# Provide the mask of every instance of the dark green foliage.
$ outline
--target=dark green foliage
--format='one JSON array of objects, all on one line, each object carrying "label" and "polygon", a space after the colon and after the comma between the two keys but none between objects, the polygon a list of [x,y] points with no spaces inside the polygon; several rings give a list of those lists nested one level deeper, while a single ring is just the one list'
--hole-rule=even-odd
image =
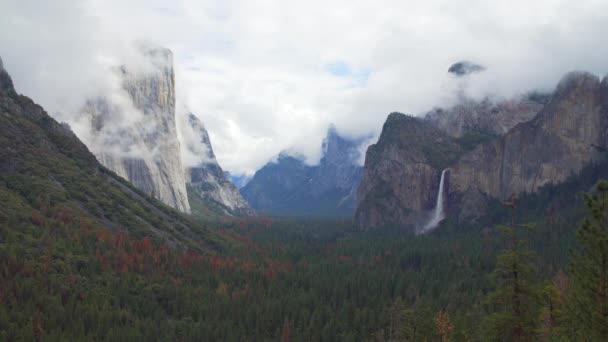
[{"label": "dark green foliage", "polygon": [[[585,198],[593,213],[578,233],[581,247],[571,265],[571,289],[566,291],[567,278],[563,272],[569,248],[576,248],[573,228],[585,213],[578,194],[589,189],[591,182],[608,172],[606,164],[590,165],[577,177],[520,197],[517,214],[522,222],[536,224],[535,232],[517,232],[517,239],[496,235],[495,223],[505,222],[509,214],[503,207],[493,205],[477,224],[457,225],[449,221],[430,235],[416,236],[394,231],[354,232],[350,221],[239,219],[218,218],[198,223],[159,203],[103,167],[73,135],[25,97],[17,97],[13,91],[0,95],[0,304],[0,341],[46,340],[103,341],[141,340],[184,341],[302,341],[425,340],[486,341],[499,332],[502,339],[516,339],[512,327],[521,326],[521,340],[534,336],[545,339],[604,340],[606,271],[601,261],[607,250],[605,188]],[[452,150],[473,148],[477,138],[456,143],[437,132],[437,138],[449,146],[427,151],[439,163],[445,162]],[[527,238],[537,257],[523,250],[521,239]],[[414,119],[394,114],[391,119],[410,125]],[[518,301],[512,297],[514,284],[518,284]],[[487,318],[489,330],[483,330],[479,323]],[[547,283],[537,298],[535,287]],[[513,314],[516,301],[520,304],[519,316]],[[493,292],[490,306],[484,298]],[[498,257],[498,251],[506,245],[508,249]],[[517,283],[511,275],[518,270]],[[494,271],[495,283],[488,277]]]},{"label": "dark green foliage", "polygon": [[[33,319],[39,315],[43,339],[94,340],[208,340],[239,341],[244,339],[278,340],[288,334],[291,341],[340,340],[408,340],[415,335],[417,340],[441,340],[436,317],[445,311],[453,328],[450,335],[455,340],[489,340],[478,324],[487,314],[485,296],[496,288],[488,276],[494,270],[497,251],[511,240],[489,230],[470,227],[457,233],[447,226],[431,235],[415,236],[390,230],[361,233],[353,231],[349,221],[228,219],[210,224],[223,241],[233,241],[221,254],[207,255],[166,247],[168,258],[158,259],[164,242],[152,240],[149,257],[135,258],[129,240],[140,245],[145,238],[115,233],[91,221],[88,239],[76,208],[50,207],[42,201],[35,211],[23,216],[17,225],[0,230],[3,277],[0,282],[0,332],[3,337],[19,336],[27,339],[34,336]],[[549,265],[558,270],[564,265],[555,264],[555,256],[566,251],[555,248],[558,242],[550,239],[536,250],[543,252],[533,260],[539,279],[554,277]],[[542,235],[551,229],[561,229],[540,223],[530,236]],[[542,318],[538,313],[534,325],[539,326]],[[502,263],[508,265],[513,258],[505,257]],[[17,200],[11,205],[18,207],[24,203]]]},{"label": "dark green foliage", "polygon": [[508,240],[508,244],[505,250],[498,255],[496,268],[492,274],[497,287],[488,299],[491,314],[487,317],[484,323],[484,335],[488,340],[505,341],[531,341],[536,340],[536,330],[540,300],[540,293],[537,287],[538,282],[535,278],[534,256],[531,251],[526,249],[526,242],[516,237],[520,228],[514,225],[501,227]]},{"label": "dark green foliage", "polygon": [[589,215],[577,232],[577,237],[582,247],[581,251],[574,255],[569,268],[571,286],[568,292],[568,296],[565,317],[566,328],[564,332],[574,340],[582,339],[602,341],[608,340],[608,182],[603,180],[597,183],[594,193],[585,194],[585,203],[589,211]]}]

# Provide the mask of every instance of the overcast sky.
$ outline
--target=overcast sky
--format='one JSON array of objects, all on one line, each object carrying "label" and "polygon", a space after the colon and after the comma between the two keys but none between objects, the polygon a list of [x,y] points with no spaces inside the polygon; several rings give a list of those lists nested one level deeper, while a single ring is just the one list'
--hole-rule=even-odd
[{"label": "overcast sky", "polygon": [[[602,76],[608,72],[608,0],[502,1],[473,0],[379,1],[198,0],[168,1],[146,0],[52,0],[3,0],[0,6],[0,53],[18,91],[41,103],[51,113],[69,121],[85,99],[96,92],[109,66],[130,58],[127,47],[133,40],[148,40],[174,51],[179,112],[187,108],[197,114],[207,127],[220,165],[235,174],[252,173],[284,149],[304,155],[310,163],[315,163],[320,155],[322,139],[330,123],[334,123],[341,134],[353,137],[378,134],[387,115],[393,111],[418,114],[439,105],[449,105],[457,89],[464,87],[471,96],[493,95],[506,98],[530,89],[551,89],[566,71],[586,70]],[[488,70],[474,76],[465,84],[447,74],[449,65],[464,58],[485,65]]]}]

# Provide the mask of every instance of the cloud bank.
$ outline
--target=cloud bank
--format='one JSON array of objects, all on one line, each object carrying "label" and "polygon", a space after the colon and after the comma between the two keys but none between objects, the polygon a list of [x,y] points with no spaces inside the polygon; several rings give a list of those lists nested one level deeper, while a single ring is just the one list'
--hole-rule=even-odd
[{"label": "cloud bank", "polygon": [[448,105],[464,85],[446,71],[457,60],[470,60],[485,66],[487,70],[469,77],[465,90],[470,97],[490,95],[508,97],[531,89],[551,89],[565,72],[578,69],[604,75],[608,72],[608,43],[608,2],[599,0],[492,1],[475,0],[469,1],[435,0],[416,2],[390,1],[327,1],[237,0],[207,1],[185,0],[168,3],[158,0],[117,0],[57,1],[5,0],[0,11],[0,53],[18,91],[32,97],[59,119],[73,124],[79,122],[78,110],[86,100],[115,85],[108,69],[114,65],[138,62],[129,47],[136,40],[150,41],[173,50],[176,72],[178,107],[197,113],[209,131],[218,162],[233,174],[250,174],[284,150],[303,155],[313,165],[320,157],[322,140],[331,122],[344,136],[356,138],[379,133],[387,114],[393,111],[418,114],[438,105]]}]

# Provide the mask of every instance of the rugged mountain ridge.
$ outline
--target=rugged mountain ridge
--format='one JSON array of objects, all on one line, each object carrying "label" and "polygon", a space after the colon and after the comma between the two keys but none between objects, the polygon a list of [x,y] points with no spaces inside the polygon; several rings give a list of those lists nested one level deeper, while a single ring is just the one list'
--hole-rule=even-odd
[{"label": "rugged mountain ridge", "polygon": [[222,213],[231,216],[256,216],[255,212],[243,198],[234,184],[227,179],[224,172],[218,163],[216,159],[208,133],[203,124],[193,113],[188,116],[188,124],[195,134],[200,137],[200,141],[202,145],[207,147],[203,160],[198,166],[186,169],[186,181],[188,185],[188,190],[192,192],[201,199],[211,208],[215,208]]},{"label": "rugged mountain ridge", "polygon": [[123,66],[117,70],[121,81],[124,98],[121,102],[114,98],[102,97],[88,101],[83,111],[91,117],[93,136],[93,140],[88,144],[101,163],[132,183],[141,190],[159,199],[168,205],[184,212],[190,212],[183,169],[180,157],[180,145],[177,134],[175,114],[175,81],[172,52],[168,49],[141,45],[137,49],[149,63],[148,70],[131,71]]},{"label": "rugged mountain ridge", "polygon": [[207,229],[196,224],[178,212],[155,200],[100,164],[95,157],[70,129],[68,125],[59,123],[47,114],[44,109],[25,96],[16,94],[10,77],[0,61],[0,161],[0,227],[21,233],[29,229],[41,230],[32,226],[39,223],[38,215],[43,215],[41,205],[57,213],[62,212],[63,220],[85,219],[93,227],[103,227],[126,232],[135,237],[150,237],[195,250],[217,249],[220,239]]},{"label": "rugged mountain ridge", "polygon": [[[589,162],[602,160],[606,157],[604,152],[607,142],[608,100],[608,81],[606,77],[601,83],[596,76],[586,73],[576,72],[565,75],[546,104],[532,120],[518,123],[505,134],[481,142],[469,152],[450,152],[441,165],[430,163],[419,157],[425,146],[440,146],[447,141],[434,142],[425,136],[434,136],[415,118],[406,119],[392,114],[387,120],[378,143],[368,149],[355,217],[356,224],[362,229],[390,226],[416,228],[431,205],[428,199],[437,197],[438,175],[442,169],[449,168],[446,190],[449,195],[449,215],[461,220],[470,220],[481,211],[489,199],[504,199],[523,192],[535,192],[545,184],[562,182],[571,175],[576,174]],[[466,134],[452,142],[461,143],[466,138]],[[400,143],[392,137],[400,137],[404,143]],[[453,131],[450,135],[459,136],[459,131]],[[414,143],[421,139],[423,145]]]},{"label": "rugged mountain ridge", "polygon": [[319,216],[351,216],[356,202],[356,191],[362,175],[362,167],[358,165],[360,141],[352,141],[345,139],[339,135],[335,128],[331,127],[328,131],[327,135],[323,142],[323,155],[318,166],[308,166],[300,159],[284,154],[279,155],[276,162],[269,163],[259,170],[241,191],[245,199],[258,211],[275,215],[300,216],[304,215]]},{"label": "rugged mountain ridge", "polygon": [[505,134],[512,128],[519,123],[528,121],[535,117],[538,112],[542,109],[548,100],[546,95],[534,93],[516,99],[496,101],[486,98],[481,101],[464,98],[456,105],[447,109],[441,108],[436,108],[424,115],[425,119],[433,125],[454,137],[462,137],[469,133],[475,132],[496,135],[501,135]]},{"label": "rugged mountain ridge", "polygon": [[601,84],[599,78],[588,73],[574,72],[563,77],[549,102],[533,120],[516,126],[505,135],[496,141],[481,146],[451,167],[451,183],[450,192],[464,192],[475,190],[496,198],[505,198],[513,194],[536,191],[545,184],[563,182],[568,176],[578,173],[586,163],[600,160],[606,156],[596,146],[606,146],[607,108],[602,102],[608,91],[606,77]]}]

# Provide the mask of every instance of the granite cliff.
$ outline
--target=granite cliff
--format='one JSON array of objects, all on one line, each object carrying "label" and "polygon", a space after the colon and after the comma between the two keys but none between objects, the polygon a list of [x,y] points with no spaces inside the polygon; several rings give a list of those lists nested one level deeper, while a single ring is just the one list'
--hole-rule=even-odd
[{"label": "granite cliff", "polygon": [[[488,200],[505,198],[525,192],[534,192],[546,184],[562,182],[571,175],[576,175],[588,163],[605,159],[605,148],[608,142],[608,78],[601,81],[589,73],[576,72],[565,75],[551,96],[524,106],[523,112],[518,109],[514,112],[532,114],[541,102],[546,102],[531,120],[524,120],[508,110],[502,114],[513,119],[514,126],[505,133],[500,134],[506,126],[497,126],[489,137],[471,144],[467,135],[478,130],[475,126],[457,125],[433,119],[433,115],[424,120],[392,113],[387,120],[377,144],[370,146],[367,152],[363,179],[359,189],[355,221],[362,230],[387,226],[416,229],[430,210],[436,197],[440,171],[447,168],[448,215],[459,220],[473,220],[483,209]],[[463,115],[456,115],[455,123],[465,117],[480,117],[479,113],[470,113],[480,106],[461,107]],[[433,153],[435,162],[424,152],[428,149],[446,151],[442,154]],[[436,126],[444,130],[433,130],[426,126]]]},{"label": "granite cliff", "polygon": [[[43,229],[57,232],[57,226],[42,222],[49,218],[64,215],[64,222],[75,221],[97,230],[103,227],[139,238],[146,237],[159,241],[164,241],[173,246],[201,252],[220,249],[218,235],[154,199],[99,163],[96,158],[71,130],[67,124],[60,123],[47,114],[42,107],[26,96],[17,94],[10,77],[0,59],[0,161],[0,225],[5,233],[12,231],[17,236],[29,236],[23,233],[34,232],[39,237]],[[39,249],[39,238],[32,238],[31,245]],[[29,242],[23,246],[30,246]]]},{"label": "granite cliff", "polygon": [[[201,144],[206,147],[205,155],[201,157],[202,162],[198,166],[186,169],[186,181],[188,185],[189,191],[193,191],[194,195],[201,199],[206,206],[223,214],[233,216],[256,216],[255,212],[243,198],[234,184],[227,179],[225,173],[216,160],[208,133],[201,121],[195,115],[190,114],[188,118],[188,124],[195,134],[200,137]],[[187,149],[191,146],[185,146]]]},{"label": "granite cliff", "polygon": [[116,69],[122,85],[122,96],[102,97],[87,101],[84,111],[91,117],[93,136],[92,141],[88,142],[89,147],[101,163],[132,183],[141,190],[159,199],[166,204],[183,212],[191,212],[186,191],[185,179],[180,156],[180,144],[177,137],[175,113],[175,83],[172,52],[166,48],[143,46],[137,48],[148,63],[147,70],[130,71],[128,65]]},{"label": "granite cliff", "polygon": [[377,143],[369,146],[366,155],[363,177],[358,191],[355,221],[361,229],[379,228],[392,225],[407,226],[413,229],[424,220],[422,213],[430,209],[435,202],[441,171],[465,151],[457,140],[420,118],[397,113],[391,113],[385,123]]},{"label": "granite cliff", "polygon": [[517,125],[501,138],[480,146],[452,166],[450,192],[464,192],[475,190],[496,198],[503,198],[523,192],[533,192],[545,184],[563,182],[568,176],[578,173],[586,163],[605,157],[598,147],[606,146],[607,110],[604,100],[608,91],[605,78],[603,83],[595,76],[587,73],[573,72],[563,77],[548,103],[533,120]]}]

